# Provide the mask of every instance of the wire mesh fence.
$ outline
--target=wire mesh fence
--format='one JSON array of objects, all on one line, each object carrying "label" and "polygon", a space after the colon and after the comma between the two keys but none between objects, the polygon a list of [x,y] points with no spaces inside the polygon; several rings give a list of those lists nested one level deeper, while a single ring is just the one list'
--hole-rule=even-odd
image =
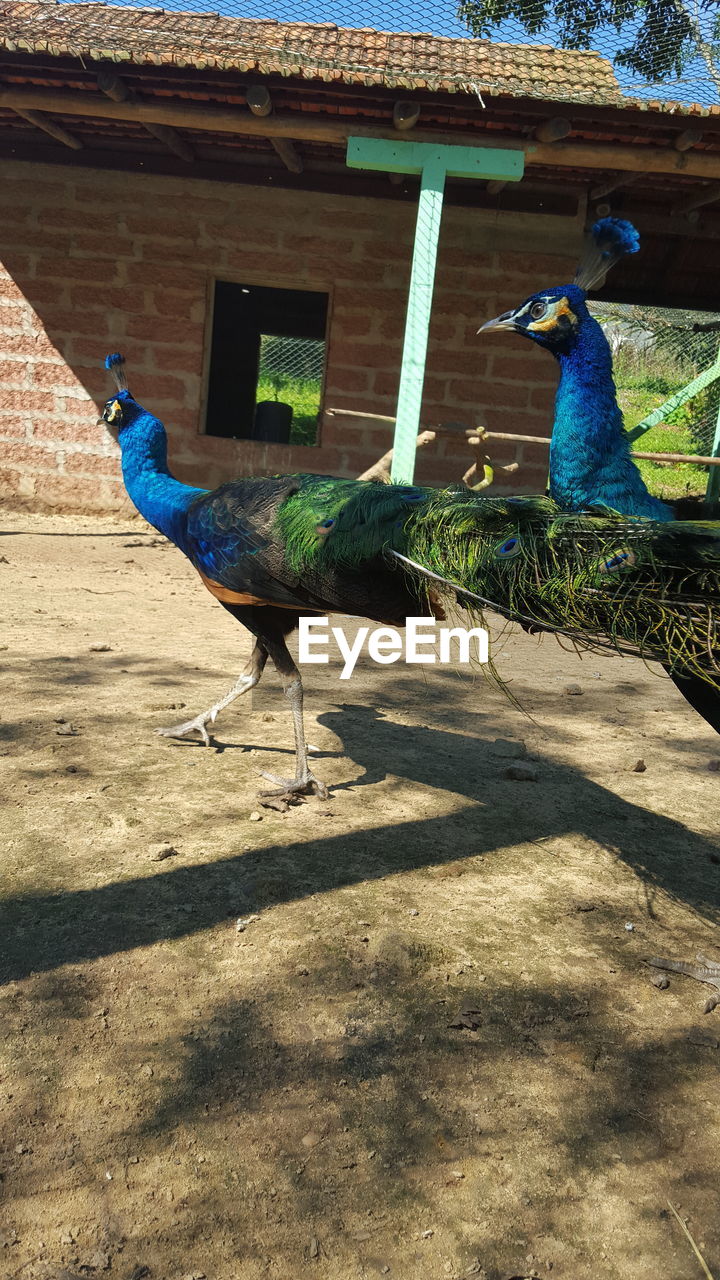
[{"label": "wire mesh fence", "polygon": [[[411,34],[402,58],[409,74],[455,83],[459,89],[507,89],[509,71],[521,45],[542,45],[547,58],[556,50],[594,50],[608,61],[619,97],[657,98],[708,107],[720,102],[720,7],[717,0],[605,0],[591,4],[584,0],[422,0],[389,4],[374,0],[215,0],[216,15],[208,15],[206,0],[165,0],[164,11],[193,13],[239,20],[246,29],[224,33],[228,47],[270,57],[289,72],[312,69],[364,72],[374,78],[389,60],[385,41],[375,38],[378,32]],[[586,84],[578,61],[575,95],[608,102],[608,85],[604,76],[594,91],[590,64]],[[501,66],[496,58],[484,67],[482,53],[487,41],[516,48],[515,55],[508,49],[507,66]],[[153,11],[132,0],[113,0],[119,5],[143,10],[138,22],[153,30]],[[455,38],[466,48],[438,48],[437,41],[422,41],[425,35]],[[536,69],[538,88],[548,91],[541,61]],[[103,47],[102,14],[97,14],[99,48]],[[355,38],[339,36],[338,28],[354,31]]]},{"label": "wire mesh fence", "polygon": [[322,389],[326,342],[321,340],[270,335],[261,335],[257,403],[272,402],[289,406],[292,411],[290,443],[310,445],[316,443]]},{"label": "wire mesh fence", "polygon": [[[602,326],[612,350],[615,381],[626,427],[633,437],[633,448],[640,452],[684,455],[688,461],[665,464],[645,458],[638,461],[650,489],[661,496],[678,497],[705,489],[710,467],[691,461],[694,457],[711,457],[717,442],[720,393],[720,376],[720,315],[716,314],[598,302],[592,302],[589,308]],[[684,402],[673,405],[685,388],[697,381],[697,390]]]}]

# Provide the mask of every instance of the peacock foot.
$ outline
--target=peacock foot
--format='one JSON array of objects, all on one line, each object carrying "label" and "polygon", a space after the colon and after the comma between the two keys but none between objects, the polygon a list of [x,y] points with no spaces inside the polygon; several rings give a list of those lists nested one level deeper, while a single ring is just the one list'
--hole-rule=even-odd
[{"label": "peacock foot", "polygon": [[198,732],[201,736],[205,746],[210,746],[210,739],[206,727],[208,723],[213,724],[216,717],[213,710],[201,713],[189,721],[170,727],[159,727],[155,731],[158,735],[167,737],[180,738],[187,736],[194,732]]},{"label": "peacock foot", "polygon": [[323,800],[328,799],[328,788],[308,770],[304,774],[293,779],[283,778],[268,772],[262,772],[261,776],[278,785],[277,790],[259,792],[259,797],[261,801],[265,798],[269,799],[278,798],[289,803],[298,803],[304,795],[314,795]]}]

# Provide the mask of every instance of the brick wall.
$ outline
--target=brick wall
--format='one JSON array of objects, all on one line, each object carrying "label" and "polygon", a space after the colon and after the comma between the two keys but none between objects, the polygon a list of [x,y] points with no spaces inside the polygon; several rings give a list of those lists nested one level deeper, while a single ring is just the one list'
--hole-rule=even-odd
[{"label": "brick wall", "polygon": [[[0,270],[0,487],[9,496],[72,509],[115,510],[125,503],[116,448],[96,422],[97,409],[111,392],[101,363],[107,350],[126,353],[133,393],[169,425],[171,465],[181,479],[212,486],[236,475],[308,470],[356,476],[390,446],[390,429],[349,419],[325,418],[319,449],[256,444],[201,435],[209,288],[213,277],[277,286],[328,289],[333,297],[324,405],[392,415],[396,398],[414,216],[411,204],[19,163],[5,164],[0,204],[3,249]],[[445,211],[427,373],[423,421],[459,420],[493,429],[548,434],[556,375],[552,358],[513,335],[475,336],[480,322],[514,305],[537,288],[571,278],[581,228],[569,219]],[[505,489],[538,490],[544,486],[548,454],[543,445],[494,446],[496,462],[518,460],[522,466]],[[457,480],[470,463],[469,454],[442,439],[419,455],[418,480],[434,484]],[[554,245],[567,255],[547,256]]]}]

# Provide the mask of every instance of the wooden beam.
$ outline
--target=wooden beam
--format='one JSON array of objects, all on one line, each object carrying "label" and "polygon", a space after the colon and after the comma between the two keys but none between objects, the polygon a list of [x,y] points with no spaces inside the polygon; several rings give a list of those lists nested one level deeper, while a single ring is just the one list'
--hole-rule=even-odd
[{"label": "wooden beam", "polygon": [[[238,135],[283,138],[345,146],[350,136],[377,137],[397,141],[397,131],[363,125],[356,118],[315,116],[303,113],[273,114],[264,120],[233,108],[202,107],[163,100],[117,103],[88,92],[75,93],[32,89],[5,88],[0,91],[0,107],[19,111],[34,110],[74,116],[162,124],[172,127]],[[412,138],[432,144],[472,146],[522,150],[525,154],[527,165],[664,174],[720,180],[720,155],[703,152],[683,154],[670,147],[638,146],[581,142],[548,144],[491,132],[455,133],[416,130]]]},{"label": "wooden beam", "polygon": [[173,128],[158,124],[146,124],[145,129],[175,155],[187,163],[193,163],[195,159],[195,154],[192,148],[185,138]]},{"label": "wooden beam", "polygon": [[640,173],[631,173],[616,177],[591,189],[590,196],[591,201],[599,200],[617,190],[634,184],[647,175]]},{"label": "wooden beam", "polygon": [[572,131],[572,124],[568,119],[561,117],[553,117],[541,123],[534,131],[534,137],[539,141],[545,143],[551,143],[562,140]]},{"label": "wooden beam", "polygon": [[688,199],[675,205],[671,209],[671,215],[683,215],[685,216],[706,205],[714,203],[720,200],[720,185],[709,187],[704,189]]},{"label": "wooden beam", "polygon": [[677,151],[682,152],[689,150],[700,142],[703,137],[703,132],[696,129],[687,129],[674,137],[673,146]]},{"label": "wooden beam", "polygon": [[[169,150],[187,163],[194,163],[195,155],[189,143],[174,128],[162,124],[146,123],[143,127]],[[97,76],[98,87],[113,103],[134,103],[138,101],[136,94],[114,70],[107,68],[100,70]]]},{"label": "wooden beam", "polygon": [[414,128],[419,118],[421,110],[420,104],[409,101],[396,101],[393,108],[393,124],[396,129],[400,131],[406,131]]},{"label": "wooden beam", "polygon": [[262,118],[269,116],[273,111],[273,106],[271,96],[266,86],[261,84],[260,85],[250,86],[246,93],[246,98],[247,104],[251,112],[256,116]]},{"label": "wooden beam", "polygon": [[[644,172],[618,176],[592,189],[590,193],[590,200],[598,200],[619,189],[624,188],[635,183],[645,176]],[[672,146],[677,152],[684,153],[691,149],[701,141],[703,136],[702,131],[692,129],[688,129],[675,136]]]},{"label": "wooden beam", "polygon": [[486,183],[486,190],[489,195],[494,195],[498,194],[508,185],[505,181],[497,180],[492,180]]},{"label": "wooden beam", "polygon": [[301,174],[304,168],[302,159],[291,140],[283,138],[274,138],[270,140],[273,147],[287,169],[291,172],[297,174]]},{"label": "wooden beam", "polygon": [[30,124],[39,129],[72,150],[79,150],[83,149],[83,143],[54,121],[42,113],[32,110],[15,109],[17,115],[24,119]]},{"label": "wooden beam", "polygon": [[[272,115],[274,110],[271,96],[269,91],[265,85],[259,84],[249,87],[246,93],[247,104],[252,114],[259,119],[266,119]],[[293,173],[299,174],[303,172],[303,162],[292,141],[283,137],[270,137],[269,141],[287,169]]]}]

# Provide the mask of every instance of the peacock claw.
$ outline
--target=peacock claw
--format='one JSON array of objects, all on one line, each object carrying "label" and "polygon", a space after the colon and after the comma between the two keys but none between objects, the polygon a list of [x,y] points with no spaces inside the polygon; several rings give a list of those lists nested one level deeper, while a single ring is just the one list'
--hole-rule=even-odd
[{"label": "peacock claw", "polygon": [[269,781],[278,784],[278,790],[260,792],[258,797],[279,797],[291,803],[301,801],[302,797],[309,794],[314,795],[323,800],[328,799],[329,794],[326,786],[308,770],[301,778],[288,779],[263,771],[260,775]]},{"label": "peacock claw", "polygon": [[184,737],[194,732],[199,732],[205,746],[210,746],[210,739],[206,727],[207,723],[213,723],[215,717],[208,713],[202,713],[191,720],[171,727],[159,727],[154,731],[161,736],[180,738]]}]

